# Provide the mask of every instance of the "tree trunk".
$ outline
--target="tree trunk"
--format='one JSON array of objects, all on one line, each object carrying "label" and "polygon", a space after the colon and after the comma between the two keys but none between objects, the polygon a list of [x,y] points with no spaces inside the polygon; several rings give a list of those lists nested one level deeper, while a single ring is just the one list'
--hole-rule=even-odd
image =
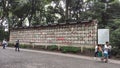
[{"label": "tree trunk", "polygon": [[66,7],[65,18],[67,24],[68,16],[68,10],[69,4],[69,0],[66,0]]}]

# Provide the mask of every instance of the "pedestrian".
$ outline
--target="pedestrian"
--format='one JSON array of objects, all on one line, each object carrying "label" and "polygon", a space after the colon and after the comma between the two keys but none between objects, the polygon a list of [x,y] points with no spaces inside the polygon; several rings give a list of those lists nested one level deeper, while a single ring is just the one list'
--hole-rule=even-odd
[{"label": "pedestrian", "polygon": [[100,45],[98,45],[98,57],[102,58],[103,54],[102,46]]},{"label": "pedestrian", "polygon": [[19,48],[19,40],[16,40],[15,48],[16,49],[14,50],[19,52],[20,51]]},{"label": "pedestrian", "polygon": [[104,49],[103,54],[104,52],[103,62],[104,60],[107,64],[108,60],[108,49],[109,43],[107,41],[105,45],[104,44]]},{"label": "pedestrian", "polygon": [[5,49],[7,45],[7,41],[4,39],[2,43],[3,49]]},{"label": "pedestrian", "polygon": [[96,45],[95,48],[94,58],[95,60],[97,56],[98,58],[98,45]]},{"label": "pedestrian", "polygon": [[108,48],[108,58],[111,58],[111,53],[112,47],[109,43]]}]

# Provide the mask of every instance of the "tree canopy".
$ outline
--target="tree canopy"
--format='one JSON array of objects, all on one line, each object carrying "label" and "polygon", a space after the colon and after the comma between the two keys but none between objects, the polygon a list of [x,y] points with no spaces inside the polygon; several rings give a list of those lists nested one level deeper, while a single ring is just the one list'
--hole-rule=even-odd
[{"label": "tree canopy", "polygon": [[[98,28],[109,28],[111,31],[111,41],[116,43],[118,44],[119,43],[120,45],[120,42],[113,39],[117,38],[115,39],[119,40],[117,36],[118,34],[119,36],[120,24],[120,5],[120,1],[118,0],[0,0],[0,21],[2,22],[7,19],[8,20],[9,28],[21,27],[25,27],[26,25],[26,20],[28,25],[29,24],[28,28],[30,26],[44,25],[48,24],[61,23],[79,22],[84,20],[88,20],[97,19],[99,22]],[[2,25],[1,22],[0,25]],[[115,45],[114,43],[112,44]]]}]

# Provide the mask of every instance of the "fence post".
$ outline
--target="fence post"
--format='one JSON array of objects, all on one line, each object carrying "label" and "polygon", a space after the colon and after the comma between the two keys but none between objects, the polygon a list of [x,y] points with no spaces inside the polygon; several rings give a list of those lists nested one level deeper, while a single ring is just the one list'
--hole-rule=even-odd
[{"label": "fence post", "polygon": [[84,49],[82,45],[81,47],[81,53],[83,53],[83,49]]},{"label": "fence post", "polygon": [[47,45],[45,45],[45,49],[47,49]]}]

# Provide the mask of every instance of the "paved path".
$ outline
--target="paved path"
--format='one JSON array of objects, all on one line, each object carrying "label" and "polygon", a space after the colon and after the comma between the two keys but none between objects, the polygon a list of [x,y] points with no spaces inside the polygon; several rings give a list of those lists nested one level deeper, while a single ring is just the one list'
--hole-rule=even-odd
[{"label": "paved path", "polygon": [[68,54],[56,53],[43,51],[29,50],[25,49],[21,49],[21,51],[19,52],[15,52],[13,49],[13,48],[2,49],[2,47],[0,47],[0,68],[120,68],[120,61],[112,60],[111,59],[109,63],[101,63],[103,62],[93,60],[93,58],[92,57],[88,57],[75,55]]}]

